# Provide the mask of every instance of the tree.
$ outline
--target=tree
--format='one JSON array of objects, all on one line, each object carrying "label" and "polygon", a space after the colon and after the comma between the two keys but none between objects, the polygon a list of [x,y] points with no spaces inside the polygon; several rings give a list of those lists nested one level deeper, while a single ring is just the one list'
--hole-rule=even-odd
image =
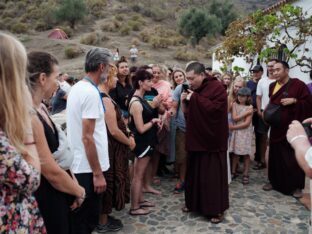
[{"label": "tree", "polygon": [[233,4],[232,4],[227,1],[223,2],[218,2],[214,0],[212,4],[210,5],[209,9],[209,13],[212,14],[216,15],[221,21],[221,32],[224,36],[225,34],[225,32],[231,22],[235,20],[237,17]]},{"label": "tree", "polygon": [[198,44],[201,38],[205,37],[207,35],[214,35],[219,32],[220,32],[221,28],[221,24],[220,19],[218,19],[215,15],[209,14],[204,11],[200,9],[192,8],[183,14],[180,19],[179,24],[179,30],[182,35],[186,37],[191,39],[192,45]]},{"label": "tree", "polygon": [[61,3],[60,7],[56,10],[55,15],[57,20],[62,21],[68,21],[70,25],[71,28],[74,29],[76,22],[82,19],[83,19],[87,12],[86,9],[85,1],[83,0],[62,0]]},{"label": "tree", "polygon": [[222,60],[227,63],[233,59],[233,56],[242,56],[253,57],[257,55],[260,61],[266,60],[272,57],[276,57],[277,54],[282,52],[285,56],[287,61],[293,58],[297,66],[312,69],[312,63],[311,52],[308,56],[310,49],[307,41],[312,38],[312,16],[308,16],[307,12],[303,12],[302,8],[286,4],[280,8],[278,12],[266,13],[259,11],[243,19],[239,19],[230,24],[229,28],[226,32],[226,36],[222,46],[216,52],[217,59]]}]

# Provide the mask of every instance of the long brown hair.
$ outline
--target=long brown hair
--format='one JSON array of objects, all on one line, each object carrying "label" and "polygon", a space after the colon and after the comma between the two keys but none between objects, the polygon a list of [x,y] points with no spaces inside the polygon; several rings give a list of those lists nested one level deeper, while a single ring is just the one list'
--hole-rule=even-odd
[{"label": "long brown hair", "polygon": [[26,76],[27,55],[24,46],[16,39],[12,36],[0,32],[0,98],[1,102],[0,109],[0,127],[5,133],[11,142],[21,154],[25,152],[24,140],[28,132],[31,131],[30,113],[32,105],[31,98],[27,87]]},{"label": "long brown hair", "polygon": [[[118,80],[120,78],[120,74],[118,72],[119,67],[121,63],[127,63],[128,65],[128,62],[125,57],[126,56],[121,56],[120,61],[119,59],[116,63],[117,71],[117,76]],[[130,74],[127,75],[125,80],[126,84],[130,84],[131,86],[132,82],[130,79]]]}]

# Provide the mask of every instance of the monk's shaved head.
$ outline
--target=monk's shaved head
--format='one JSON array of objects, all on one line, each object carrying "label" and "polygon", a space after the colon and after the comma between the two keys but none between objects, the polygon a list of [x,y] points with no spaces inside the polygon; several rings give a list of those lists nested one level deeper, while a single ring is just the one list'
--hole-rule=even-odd
[{"label": "monk's shaved head", "polygon": [[205,73],[205,68],[203,64],[199,62],[193,62],[189,64],[188,65],[186,68],[186,72],[194,71],[195,74],[198,74]]}]

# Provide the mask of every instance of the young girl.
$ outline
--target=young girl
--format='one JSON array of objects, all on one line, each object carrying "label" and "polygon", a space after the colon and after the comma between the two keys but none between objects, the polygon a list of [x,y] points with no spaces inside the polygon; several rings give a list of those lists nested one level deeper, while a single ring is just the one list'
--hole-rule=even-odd
[{"label": "young girl", "polygon": [[244,185],[249,183],[249,175],[248,175],[250,160],[250,156],[252,152],[252,133],[253,133],[251,121],[252,121],[252,114],[251,110],[253,105],[250,105],[250,99],[251,93],[250,89],[244,87],[238,90],[238,94],[236,100],[233,104],[232,109],[232,119],[234,123],[229,125],[230,130],[232,130],[232,135],[230,143],[230,152],[233,152],[232,171],[232,179],[235,179],[237,176],[236,169],[240,156],[244,156],[244,166],[243,177],[242,182]]}]

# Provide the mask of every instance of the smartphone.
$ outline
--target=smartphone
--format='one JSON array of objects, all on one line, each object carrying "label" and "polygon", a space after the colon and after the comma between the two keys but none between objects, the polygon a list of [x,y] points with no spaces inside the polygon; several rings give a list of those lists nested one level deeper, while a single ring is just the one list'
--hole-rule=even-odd
[{"label": "smartphone", "polygon": [[188,92],[189,86],[188,84],[182,84],[182,88],[184,92]]},{"label": "smartphone", "polygon": [[312,137],[312,132],[311,123],[304,123],[302,124],[305,131],[308,137],[308,138]]}]

